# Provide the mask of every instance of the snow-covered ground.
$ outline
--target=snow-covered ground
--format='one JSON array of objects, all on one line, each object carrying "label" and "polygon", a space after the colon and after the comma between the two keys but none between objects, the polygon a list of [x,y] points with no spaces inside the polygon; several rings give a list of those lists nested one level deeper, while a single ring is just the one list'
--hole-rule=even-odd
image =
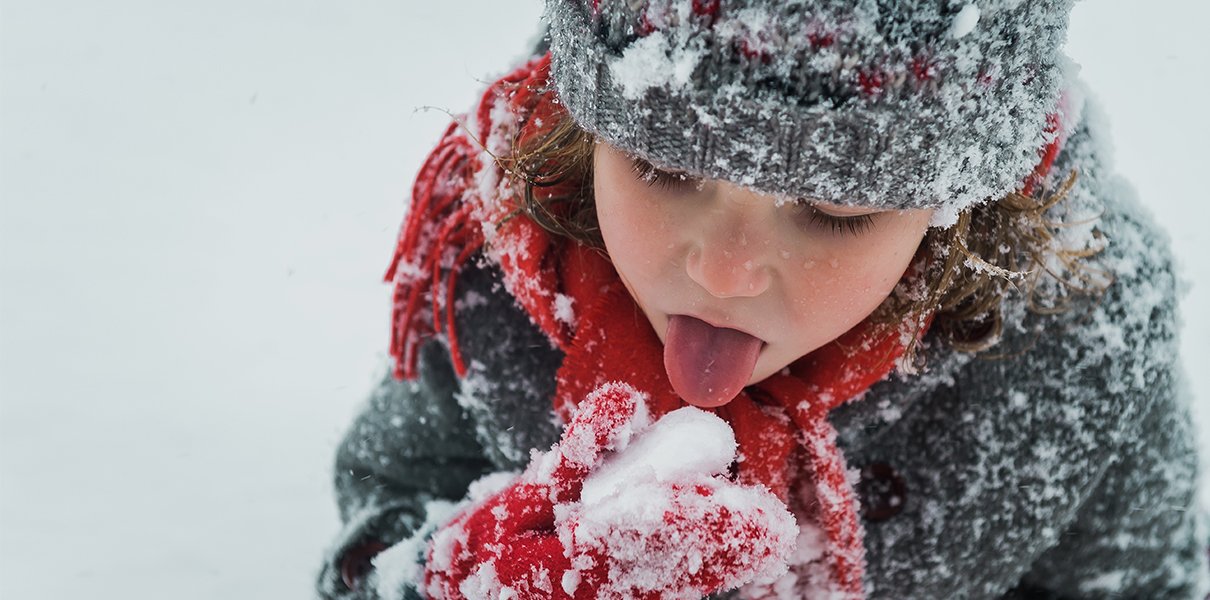
[{"label": "snow-covered ground", "polygon": [[[483,81],[500,72],[525,48],[541,9],[539,0],[458,2],[213,0],[206,2],[3,0],[0,16],[0,545],[0,598],[309,598],[313,569],[338,524],[327,481],[332,448],[385,359],[389,290],[379,281],[389,258],[409,181],[448,117],[422,104],[462,111]],[[1185,358],[1202,404],[1210,393],[1209,205],[1204,179],[1210,118],[1202,106],[1210,89],[1210,44],[1202,31],[1210,6],[1193,0],[1146,3],[1088,2],[1076,6],[1069,49],[1111,116],[1120,166],[1167,225],[1192,288],[1186,300]]]}]

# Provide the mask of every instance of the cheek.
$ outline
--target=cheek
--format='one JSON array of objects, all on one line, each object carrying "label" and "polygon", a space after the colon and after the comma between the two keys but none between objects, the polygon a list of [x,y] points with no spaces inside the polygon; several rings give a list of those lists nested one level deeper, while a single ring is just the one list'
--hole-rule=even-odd
[{"label": "cheek", "polygon": [[875,296],[871,301],[877,303],[887,296],[902,277],[917,249],[919,241],[884,244],[872,244],[866,247],[864,252],[849,254],[849,260],[854,263],[848,271],[852,274],[848,281],[851,293],[860,296]]},{"label": "cheek", "polygon": [[671,217],[656,203],[640,194],[621,189],[603,189],[598,186],[596,198],[597,218],[606,247],[611,260],[624,279],[632,283],[658,276],[659,271],[672,261],[672,253],[674,228],[670,228]]},{"label": "cheek", "polygon": [[799,298],[798,309],[810,311],[812,318],[829,320],[846,329],[864,318],[886,299],[903,275],[919,246],[924,226],[898,227],[878,235],[860,236],[834,242],[817,250],[800,277],[795,280],[793,296]]},{"label": "cheek", "polygon": [[[619,198],[598,195],[597,214],[603,237],[609,242],[641,242],[651,233],[658,233],[660,227],[652,225],[652,218],[658,216],[646,201],[624,201]],[[623,249],[625,245],[618,243],[610,250],[615,251]]]}]

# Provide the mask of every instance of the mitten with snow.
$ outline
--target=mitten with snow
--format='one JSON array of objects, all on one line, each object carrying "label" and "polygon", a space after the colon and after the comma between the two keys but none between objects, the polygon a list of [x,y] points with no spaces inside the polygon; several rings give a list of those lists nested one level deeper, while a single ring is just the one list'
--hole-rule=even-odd
[{"label": "mitten with snow", "polygon": [[650,426],[643,395],[624,384],[605,384],[586,397],[559,442],[547,453],[536,453],[529,467],[511,485],[462,511],[434,535],[429,546],[423,588],[431,598],[557,598],[564,599],[619,598],[662,599],[696,598],[783,573],[798,530],[785,505],[764,488],[738,485],[724,475],[735,458],[735,439],[730,427],[715,415],[691,407],[679,409]]}]

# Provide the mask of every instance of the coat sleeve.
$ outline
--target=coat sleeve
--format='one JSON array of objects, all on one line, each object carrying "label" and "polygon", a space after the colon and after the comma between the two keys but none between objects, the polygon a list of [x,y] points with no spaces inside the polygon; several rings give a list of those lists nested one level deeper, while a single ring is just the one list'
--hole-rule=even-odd
[{"label": "coat sleeve", "polygon": [[389,373],[376,388],[338,446],[335,463],[334,481],[337,502],[343,526],[326,555],[317,582],[317,592],[322,599],[378,598],[368,579],[354,590],[345,584],[341,570],[347,554],[378,550],[409,537],[425,520],[425,503],[438,499],[456,500],[463,497],[470,483],[492,468],[474,434],[474,425],[455,399],[458,386],[445,346],[433,340],[422,347],[417,381],[397,381]]},{"label": "coat sleeve", "polygon": [[[1129,186],[1118,180],[1113,188],[1124,200],[1118,205],[1119,217],[1107,219],[1110,241],[1131,250],[1114,252],[1122,314],[1139,324],[1126,334],[1139,341],[1136,351],[1118,357],[1120,368],[1103,371],[1095,385],[1109,392],[1120,388],[1140,410],[1138,417],[1126,423],[1118,446],[1106,449],[1104,465],[1089,465],[1089,469],[1104,469],[1070,521],[1061,528],[1057,543],[1039,556],[1021,580],[1021,588],[1035,590],[1034,595],[1021,597],[1077,599],[1093,598],[1204,599],[1210,590],[1210,569],[1207,565],[1207,517],[1198,501],[1200,481],[1198,439],[1191,416],[1192,395],[1182,375],[1179,355],[1176,277],[1164,236],[1134,199]],[[1123,380],[1145,381],[1144,385],[1120,386]]]},{"label": "coat sleeve", "polygon": [[445,341],[431,340],[421,350],[416,382],[399,381],[387,374],[355,419],[338,448],[335,465],[335,491],[343,526],[326,557],[316,586],[322,599],[377,599],[376,576],[368,575],[356,591],[344,584],[341,571],[345,557],[375,552],[410,537],[426,520],[425,506],[432,500],[462,500],[472,482],[490,472],[519,470],[528,462],[530,449],[546,449],[557,439],[560,429],[551,409],[555,372],[562,358],[503,287],[500,270],[477,259],[470,261],[458,276],[458,309],[455,317],[463,356],[468,362],[468,372],[460,379],[455,373]]},{"label": "coat sleeve", "polygon": [[1185,388],[1171,381],[1160,384],[1150,412],[1141,422],[1071,524],[1062,531],[1060,543],[1043,554],[1021,582],[1044,589],[1060,598],[1133,598],[1202,600],[1208,591],[1206,516],[1199,508],[1197,500],[1198,484],[1197,451]]},{"label": "coat sleeve", "polygon": [[[1090,125],[1072,135],[1055,173],[1079,172],[1077,183],[1054,217],[1064,219],[1060,242],[1070,249],[1107,240],[1103,250],[1087,262],[1093,276],[1113,279],[1107,287],[1088,287],[1096,293],[1058,295],[1067,288],[1042,277],[1034,311],[1019,294],[1006,300],[1003,339],[995,349],[957,369],[949,382],[902,404],[892,423],[876,430],[876,443],[857,445],[845,457],[853,464],[889,462],[904,479],[908,493],[899,516],[865,525],[870,598],[1012,598],[1017,599],[1204,598],[1207,580],[1206,537],[1198,511],[1196,437],[1189,422],[1190,400],[1180,377],[1177,303],[1179,287],[1165,236],[1125,182],[1111,174],[1096,149],[1103,148]],[[924,373],[925,382],[950,375]],[[1048,301],[1067,308],[1045,311]]]}]

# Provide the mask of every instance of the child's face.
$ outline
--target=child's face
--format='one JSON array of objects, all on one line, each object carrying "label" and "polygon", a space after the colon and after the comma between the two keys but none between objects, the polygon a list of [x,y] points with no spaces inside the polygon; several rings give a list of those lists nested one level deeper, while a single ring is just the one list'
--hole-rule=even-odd
[{"label": "child's face", "polygon": [[718,327],[738,329],[763,340],[749,385],[760,381],[844,333],[869,315],[891,293],[922,241],[932,210],[875,211],[863,208],[778,202],[772,197],[721,180],[687,181],[663,177],[652,182],[650,164],[637,163],[647,176],[636,171],[636,160],[602,141],[594,152],[594,185],[597,214],[606,249],[625,285],[664,343],[671,315],[689,315]]}]

